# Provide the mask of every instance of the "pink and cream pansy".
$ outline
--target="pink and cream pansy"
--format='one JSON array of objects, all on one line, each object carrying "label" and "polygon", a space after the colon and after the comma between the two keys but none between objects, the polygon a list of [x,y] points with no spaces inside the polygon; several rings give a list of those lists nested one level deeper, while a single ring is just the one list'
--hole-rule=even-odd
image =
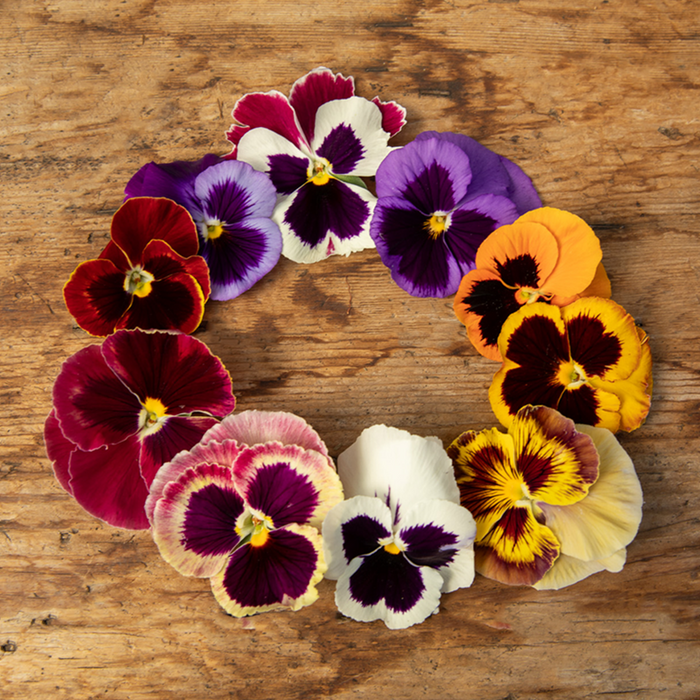
[{"label": "pink and cream pansy", "polygon": [[461,494],[461,503],[473,513],[477,528],[475,547],[476,570],[483,575],[507,584],[529,585],[542,589],[556,589],[570,585],[594,573],[605,570],[616,572],[621,570],[626,560],[626,548],[637,534],[642,514],[642,491],[632,461],[609,430],[574,423],[551,408],[526,406],[517,413],[506,435],[495,429],[480,432],[468,431],[459,436],[448,448]]},{"label": "pink and cream pansy", "polygon": [[354,80],[319,67],[294,83],[288,99],[277,91],[247,94],[236,103],[232,115],[237,122],[226,135],[234,145],[235,157],[268,174],[277,190],[278,200],[272,218],[279,225],[283,240],[282,254],[297,262],[311,263],[335,254],[347,255],[374,245],[369,233],[369,224],[376,200],[360,178],[374,176],[379,165],[392,149],[388,145],[389,138],[397,133],[405,123],[405,109],[393,102],[370,101],[354,95]]},{"label": "pink and cream pansy", "polygon": [[[318,436],[302,419],[287,413],[248,412],[227,418],[189,452],[181,453],[156,476],[146,509],[153,526],[153,536],[163,558],[183,575],[210,578],[215,598],[229,614],[240,617],[266,611],[286,609],[297,610],[314,602],[318,596],[316,588],[326,569],[319,529],[326,513],[343,498],[340,481]],[[261,437],[270,437],[264,442],[257,442]]]}]

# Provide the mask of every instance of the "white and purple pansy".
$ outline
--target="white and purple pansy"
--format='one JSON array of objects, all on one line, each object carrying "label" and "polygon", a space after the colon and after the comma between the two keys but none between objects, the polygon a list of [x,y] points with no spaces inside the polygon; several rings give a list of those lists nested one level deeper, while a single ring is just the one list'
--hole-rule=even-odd
[{"label": "white and purple pansy", "polygon": [[[297,610],[314,602],[318,596],[316,587],[326,569],[319,529],[328,510],[342,500],[342,487],[326,453],[294,444],[273,441],[250,445],[218,434],[221,439],[206,439],[189,452],[181,453],[156,476],[146,510],[153,525],[153,536],[163,558],[183,575],[209,577],[216,600],[229,614],[239,617],[272,610]],[[286,413],[262,413],[251,421],[239,421],[234,428],[242,438],[250,425],[265,420],[273,427],[266,432],[278,433],[283,440],[296,432],[304,441],[314,431],[298,430],[301,420]],[[255,439],[249,431],[247,439]]]},{"label": "white and purple pansy", "polygon": [[374,211],[370,232],[382,260],[399,286],[414,296],[444,297],[456,292],[462,277],[474,268],[476,252],[483,240],[496,228],[513,222],[523,213],[542,205],[530,179],[518,166],[466,136],[452,133],[424,132],[406,146],[395,150],[383,161],[376,174],[377,203]]},{"label": "white and purple pansy", "polygon": [[271,219],[276,201],[276,191],[268,177],[242,162],[222,159],[210,153],[196,162],[179,161],[163,164],[147,163],[131,179],[125,189],[126,199],[139,196],[166,197],[186,208],[196,224],[199,237],[199,253],[206,261],[209,268],[211,284],[211,298],[215,300],[228,300],[236,297],[248,289],[272,269],[279,259],[282,248],[282,238],[278,227]]},{"label": "white and purple pansy", "polygon": [[394,428],[378,425],[364,431],[355,443],[339,457],[339,473],[348,499],[331,509],[323,523],[323,541],[328,570],[325,577],[337,580],[335,602],[342,613],[358,621],[383,620],[390,629],[405,628],[420,622],[438,611],[441,594],[471,585],[474,578],[474,559],[473,542],[477,528],[470,512],[459,504],[459,493],[448,458],[438,438],[422,438]]},{"label": "white and purple pansy", "polygon": [[334,74],[328,69],[318,68],[294,83],[289,99],[277,91],[249,94],[238,100],[233,111],[233,117],[237,122],[226,136],[234,143],[236,158],[251,164],[257,170],[268,173],[277,191],[278,201],[272,218],[279,225],[283,239],[283,255],[297,262],[312,263],[334,254],[347,255],[374,245],[369,234],[369,224],[376,199],[365,186],[360,177],[374,176],[379,165],[392,148],[387,145],[389,138],[398,132],[405,123],[405,109],[393,102],[371,101],[355,96],[353,79]]}]

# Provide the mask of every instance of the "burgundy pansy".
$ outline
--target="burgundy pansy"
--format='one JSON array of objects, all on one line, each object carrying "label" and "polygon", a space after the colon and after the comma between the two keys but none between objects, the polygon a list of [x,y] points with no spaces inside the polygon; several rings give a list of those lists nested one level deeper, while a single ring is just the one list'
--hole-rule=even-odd
[{"label": "burgundy pansy", "polygon": [[111,240],[97,259],[84,262],[77,267],[64,287],[64,298],[68,309],[80,327],[95,336],[106,336],[118,329],[131,328],[176,330],[191,334],[201,322],[205,303],[210,293],[209,271],[205,260],[197,255],[198,239],[195,224],[186,209],[167,199],[140,197],[126,201],[112,218]]},{"label": "burgundy pansy", "polygon": [[181,333],[137,330],[120,330],[100,344],[84,348],[65,361],[53,389],[54,407],[45,424],[46,449],[58,481],[87,511],[114,526],[132,529],[149,528],[144,506],[150,485],[159,467],[181,451],[191,449],[215,423],[235,408],[230,378],[222,363],[201,341]]}]

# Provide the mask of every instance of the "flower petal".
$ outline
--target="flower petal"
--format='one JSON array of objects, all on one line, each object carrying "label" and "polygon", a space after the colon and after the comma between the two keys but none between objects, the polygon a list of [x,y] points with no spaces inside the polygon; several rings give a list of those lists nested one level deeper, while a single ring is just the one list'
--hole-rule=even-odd
[{"label": "flower petal", "polygon": [[231,616],[240,617],[266,611],[286,609],[297,610],[314,602],[319,597],[315,585],[323,578],[325,567],[320,534],[313,527],[290,524],[284,528],[270,531],[264,545],[257,547],[246,545],[238,548],[232,555],[227,565],[211,579],[213,593],[219,603]]},{"label": "flower petal", "polygon": [[98,344],[81,349],[65,361],[53,387],[53,401],[57,418],[64,436],[83,450],[89,451],[107,445],[114,445],[137,433],[139,429],[138,417],[141,407],[139,399],[115,375],[105,361]]},{"label": "flower petal", "polygon": [[441,499],[459,503],[459,491],[455,482],[451,461],[445,452],[439,439],[434,437],[425,438],[413,435],[405,431],[383,425],[376,425],[364,430],[355,442],[338,457],[338,469],[346,498],[361,495],[377,497],[389,506],[396,521],[401,521],[402,509],[413,503],[431,499]]},{"label": "flower petal", "polygon": [[223,466],[208,464],[199,464],[186,469],[177,480],[167,484],[153,511],[153,537],[162,557],[180,573],[186,576],[211,577],[221,570],[240,540],[235,528],[237,519],[244,509],[244,502],[236,490],[231,469]]},{"label": "flower petal", "polygon": [[275,528],[279,528],[290,523],[307,524],[320,528],[323,519],[331,508],[342,500],[343,494],[340,480],[325,456],[313,450],[305,450],[295,445],[284,445],[272,442],[253,446],[243,450],[234,463],[234,476],[240,484],[239,489],[249,506],[272,519]]},{"label": "flower petal", "polygon": [[119,331],[105,340],[102,347],[102,353],[111,370],[143,401],[148,397],[159,399],[166,408],[169,415],[191,413],[197,411],[221,417],[232,411],[235,406],[235,400],[231,392],[230,376],[219,359],[211,353],[204,343],[186,334],[154,331],[148,332],[136,329],[128,331]]},{"label": "flower petal", "polygon": [[[276,180],[287,181],[291,176],[293,180],[300,175],[299,167],[301,162],[305,161],[307,169],[310,162],[310,153],[300,150],[301,144],[297,145],[283,136],[267,128],[255,128],[245,134],[238,145],[237,154],[238,160],[248,163],[257,171],[266,172],[279,168],[279,172],[269,172],[273,183],[277,186]],[[281,156],[287,156],[284,162],[274,161]],[[289,158],[293,159],[294,167],[290,169]]]},{"label": "flower petal", "polygon": [[314,450],[322,454],[330,459],[326,445],[315,430],[302,418],[294,414],[286,412],[278,412],[250,410],[237,414],[228,416],[206,433],[202,440],[203,445],[214,440],[221,442],[228,439],[234,440],[245,445],[252,445],[276,441],[284,445],[293,444],[308,450]]},{"label": "flower petal", "polygon": [[617,551],[627,546],[636,536],[642,517],[642,490],[631,459],[613,435],[607,430],[584,425],[576,425],[577,429],[591,437],[600,455],[600,477],[590,488],[588,496],[578,503],[565,507],[555,505],[541,504],[547,523],[561,543],[563,553],[585,561],[598,560],[611,556]]},{"label": "flower petal", "polygon": [[70,484],[70,474],[69,470],[70,458],[72,454],[78,447],[64,436],[57,418],[54,409],[50,413],[45,422],[44,435],[44,439],[48,456],[52,463],[52,468],[55,476],[59,483],[65,491],[72,495],[72,488]]},{"label": "flower petal", "polygon": [[406,125],[406,109],[394,101],[383,102],[377,96],[371,101],[377,105],[382,113],[382,128],[393,137]]},{"label": "flower petal", "polygon": [[355,620],[365,622],[382,619],[389,629],[403,629],[423,621],[438,610],[443,579],[437,571],[429,567],[414,567],[403,555],[389,553],[383,548],[368,556],[355,558],[337,582],[335,597],[336,604],[341,613]]},{"label": "flower petal", "polygon": [[327,515],[323,523],[323,540],[325,557],[328,567],[325,577],[332,580],[338,580],[354,558],[370,554],[379,548],[381,540],[389,540],[392,535],[392,514],[387,505],[377,498],[366,496],[355,496],[334,506]]},{"label": "flower petal", "polygon": [[593,574],[606,570],[614,572],[620,571],[624,565],[626,556],[626,549],[621,549],[611,557],[604,560],[597,560],[585,561],[562,554],[558,557],[551,569],[547,572],[541,580],[532,585],[536,590],[557,590],[576,583]]}]

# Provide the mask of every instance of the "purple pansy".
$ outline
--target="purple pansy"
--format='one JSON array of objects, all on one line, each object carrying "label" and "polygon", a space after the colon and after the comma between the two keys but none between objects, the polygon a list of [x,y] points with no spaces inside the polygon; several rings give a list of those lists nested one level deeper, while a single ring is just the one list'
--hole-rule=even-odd
[{"label": "purple pansy", "polygon": [[366,188],[360,177],[374,175],[380,163],[391,150],[386,142],[405,124],[405,110],[394,102],[369,101],[354,95],[353,79],[333,74],[329,69],[319,68],[296,81],[288,99],[278,91],[245,95],[234,107],[233,116],[237,123],[227,135],[235,145],[234,152],[237,158],[270,175],[279,197],[272,219],[279,225],[283,239],[283,255],[297,262],[313,263],[334,254],[345,255],[374,245],[369,234],[369,224],[376,199]]},{"label": "purple pansy", "polygon": [[230,378],[222,363],[201,341],[181,333],[137,330],[118,330],[101,344],[84,348],[65,361],[53,389],[54,407],[45,424],[46,449],[58,481],[87,511],[114,526],[131,529],[149,528],[144,506],[151,483],[160,466],[181,451],[190,449],[206,432],[235,407]]},{"label": "purple pansy", "polygon": [[[146,508],[153,526],[153,536],[164,559],[183,575],[209,577],[216,600],[230,614],[238,617],[276,609],[298,609],[315,601],[318,596],[316,587],[326,568],[318,529],[329,509],[342,500],[342,486],[319,437],[302,419],[287,413],[247,412],[226,419],[220,430],[209,434],[189,452],[184,452],[162,467],[154,481]],[[261,436],[271,437],[270,441],[257,443]]]},{"label": "purple pansy", "polygon": [[328,514],[323,526],[324,549],[328,567],[326,578],[337,579],[336,604],[342,613],[358,621],[383,620],[390,629],[404,628],[420,622],[438,611],[440,594],[471,585],[474,575],[473,542],[477,528],[469,511],[459,505],[459,493],[449,460],[438,438],[422,438],[394,428],[378,425],[364,431],[355,443],[339,457],[339,471],[347,500],[334,507]]},{"label": "purple pansy", "polygon": [[211,298],[215,300],[226,300],[234,298],[248,289],[273,268],[281,254],[282,240],[279,228],[271,219],[276,201],[276,191],[268,177],[242,162],[222,159],[212,153],[195,162],[180,161],[164,164],[148,163],[131,178],[125,189],[126,199],[138,196],[166,197],[185,207],[196,223],[199,237],[199,253],[206,261],[209,267],[212,291]]},{"label": "purple pansy", "polygon": [[413,296],[445,297],[456,292],[462,277],[473,268],[476,251],[483,240],[496,228],[511,223],[525,212],[542,205],[530,180],[518,166],[466,136],[450,133],[424,132],[408,145],[389,154],[376,172],[377,201],[371,224],[370,232],[382,260],[390,269],[395,282]]}]

